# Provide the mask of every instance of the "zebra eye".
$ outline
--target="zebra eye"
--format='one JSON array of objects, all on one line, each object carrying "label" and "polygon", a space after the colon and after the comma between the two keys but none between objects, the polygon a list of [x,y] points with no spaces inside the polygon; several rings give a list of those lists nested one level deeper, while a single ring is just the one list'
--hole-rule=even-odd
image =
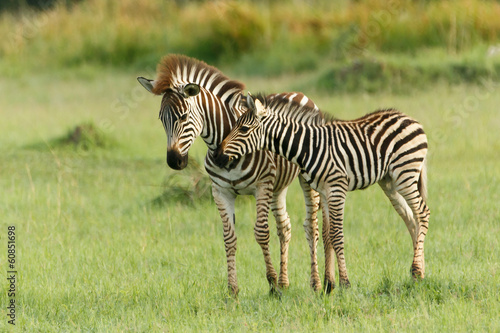
[{"label": "zebra eye", "polygon": [[200,87],[196,84],[190,83],[185,86],[183,90],[186,98],[196,96],[200,91]]},{"label": "zebra eye", "polygon": [[187,119],[188,114],[186,113],[184,114],[180,117],[179,116],[179,120],[184,121]]},{"label": "zebra eye", "polygon": [[247,126],[243,126],[240,128],[240,132],[245,133],[249,131],[247,130],[251,129]]}]

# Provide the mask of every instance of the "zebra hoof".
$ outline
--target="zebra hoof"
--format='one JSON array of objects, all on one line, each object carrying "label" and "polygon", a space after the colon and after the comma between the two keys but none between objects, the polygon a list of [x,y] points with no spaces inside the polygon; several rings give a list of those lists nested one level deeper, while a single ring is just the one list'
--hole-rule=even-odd
[{"label": "zebra hoof", "polygon": [[273,297],[275,297],[281,300],[282,293],[277,286],[272,286],[269,292],[269,295]]},{"label": "zebra hoof", "polygon": [[425,275],[421,268],[417,266],[412,265],[411,270],[412,278],[415,280],[420,280],[424,279],[424,275]]},{"label": "zebra hoof", "polygon": [[230,295],[231,296],[235,298],[237,298],[239,291],[239,290],[238,286],[236,286],[228,285],[228,291]]},{"label": "zebra hoof", "polygon": [[349,281],[350,280],[345,279],[347,280],[341,281],[339,281],[340,288],[341,287],[347,289],[351,287],[351,285]]},{"label": "zebra hoof", "polygon": [[318,292],[322,290],[322,286],[320,281],[312,281],[310,285],[311,287],[314,291],[314,292]]},{"label": "zebra hoof", "polygon": [[324,284],[324,293],[327,294],[327,295],[331,293],[331,292],[335,287],[335,283],[336,282],[325,279]]}]

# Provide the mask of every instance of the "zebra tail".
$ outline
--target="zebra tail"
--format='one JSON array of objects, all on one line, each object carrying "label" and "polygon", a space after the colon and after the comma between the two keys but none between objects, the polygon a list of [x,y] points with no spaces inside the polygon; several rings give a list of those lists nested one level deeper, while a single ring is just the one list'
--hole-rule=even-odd
[{"label": "zebra tail", "polygon": [[418,189],[425,203],[426,201],[427,203],[427,172],[426,159],[424,159],[423,164],[423,165],[418,182]]}]

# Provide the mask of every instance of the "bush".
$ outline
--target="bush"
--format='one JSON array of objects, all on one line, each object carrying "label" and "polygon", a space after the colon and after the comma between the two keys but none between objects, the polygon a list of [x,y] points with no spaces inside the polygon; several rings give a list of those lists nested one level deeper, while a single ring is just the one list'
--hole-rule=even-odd
[{"label": "bush", "polygon": [[87,122],[75,126],[67,131],[67,133],[59,137],[53,139],[47,142],[37,143],[28,146],[25,148],[39,150],[54,149],[69,150],[81,153],[88,153],[103,149],[108,149],[118,146],[116,140],[104,132],[91,122]]},{"label": "bush", "polygon": [[437,81],[442,81],[450,84],[469,83],[478,83],[485,79],[500,80],[500,60],[488,59],[484,53],[476,58],[441,58],[438,53],[429,53],[418,58],[387,57],[382,56],[370,58],[360,58],[347,63],[337,63],[330,66],[319,74],[313,85],[318,91],[339,92],[350,92],[354,91],[373,92],[384,90],[401,93],[407,92],[417,88],[423,88]]},{"label": "bush", "polygon": [[52,8],[58,4],[63,4],[67,6],[71,6],[81,1],[82,0],[2,0],[0,3],[0,12],[7,11],[13,12],[17,12],[29,9],[39,10],[46,10]]},{"label": "bush", "polygon": [[[212,63],[224,61],[230,61],[254,49],[258,49],[264,46],[265,42],[262,40],[265,33],[264,23],[262,19],[249,3],[244,3],[240,4],[232,3],[227,4],[217,9],[217,5],[208,2],[201,5],[191,8],[192,14],[185,14],[188,18],[180,21],[182,38],[176,40],[172,40],[172,46],[175,50]],[[183,11],[181,9],[179,15],[182,15]],[[207,15],[207,13],[212,13],[212,15]]]},{"label": "bush", "polygon": [[[478,46],[496,43],[500,34],[500,3],[491,1],[469,0],[428,2],[367,0],[349,2],[339,5],[324,0],[310,1],[191,1],[187,2],[156,0],[135,1],[89,0],[63,2],[75,4],[71,7],[61,5],[35,13],[31,11],[23,11],[17,14],[4,13],[0,17],[0,30],[7,32],[0,45],[3,66],[11,72],[11,63],[23,68],[62,67],[92,64],[130,68],[154,68],[161,57],[168,53],[180,53],[198,58],[216,66],[235,67],[235,73],[266,75],[277,75],[315,70],[329,64],[332,74],[325,84],[345,85],[343,82],[329,82],[332,76],[350,78],[361,70],[364,74],[361,88],[371,90],[373,75],[389,82],[393,71],[398,75],[406,75],[407,69],[384,67],[367,59],[367,55],[380,54],[396,54],[411,58],[426,49],[442,49],[445,58],[469,52]],[[458,66],[453,69],[447,69],[464,78],[486,73],[480,68],[469,69]],[[348,85],[359,86],[357,81]]]}]

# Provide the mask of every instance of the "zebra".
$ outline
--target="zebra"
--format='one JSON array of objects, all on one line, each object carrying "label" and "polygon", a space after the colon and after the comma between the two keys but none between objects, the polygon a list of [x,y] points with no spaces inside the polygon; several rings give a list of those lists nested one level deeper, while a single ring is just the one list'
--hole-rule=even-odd
[{"label": "zebra", "polygon": [[[208,148],[204,166],[212,182],[212,193],[223,223],[223,235],[225,244],[229,292],[237,296],[239,290],[237,279],[235,258],[237,241],[235,230],[235,198],[239,195],[254,195],[256,199],[257,217],[254,232],[256,240],[262,249],[266,266],[266,276],[272,293],[280,293],[279,288],[286,288],[289,284],[287,268],[288,256],[288,246],[291,235],[291,224],[286,208],[286,198],[287,188],[300,171],[297,167],[283,158],[269,152],[255,152],[232,162],[231,169],[216,166],[212,153],[219,145],[235,123],[238,117],[246,111],[245,96],[242,92],[245,86],[241,83],[230,79],[217,69],[199,60],[180,55],[167,55],[159,63],[155,81],[138,76],[138,81],[150,92],[156,95],[162,95],[159,117],[167,135],[167,164],[173,169],[180,170],[187,166],[188,152],[195,138],[201,135]],[[302,177],[299,177],[306,204],[306,217],[304,224],[311,257],[311,287],[315,290],[321,290],[321,283],[319,279],[316,248],[319,236],[317,217],[319,205],[319,194],[312,190]],[[308,121],[323,122],[323,117],[316,105],[302,93],[284,93],[267,96],[270,100],[278,98],[288,101],[282,105],[286,108],[292,102],[308,110]],[[280,243],[280,267],[279,280],[272,264],[269,249],[269,232],[268,219],[269,205],[275,217]],[[331,274],[332,267],[326,266],[324,274]],[[333,248],[325,247],[325,253],[333,253]],[[323,229],[323,238],[328,237]]]},{"label": "zebra", "polygon": [[285,101],[281,98],[269,100],[259,95],[255,101],[250,95],[247,99],[249,110],[239,118],[235,126],[216,151],[216,161],[219,166],[225,166],[239,156],[263,149],[274,152],[286,158],[299,166],[304,177],[311,187],[320,193],[324,208],[329,216],[329,240],[336,253],[339,275],[339,286],[350,286],[346,266],[344,252],[343,220],[346,192],[366,188],[371,185],[378,183],[406,225],[412,239],[414,254],[411,272],[414,279],[424,278],[425,273],[424,252],[424,241],[428,228],[430,211],[426,203],[427,192],[426,177],[426,156],[428,148],[427,139],[422,126],[416,121],[394,109],[379,110],[355,120],[345,121],[332,119],[321,125],[304,124],[296,119],[293,112],[297,105],[287,108],[288,113],[275,111]]}]

